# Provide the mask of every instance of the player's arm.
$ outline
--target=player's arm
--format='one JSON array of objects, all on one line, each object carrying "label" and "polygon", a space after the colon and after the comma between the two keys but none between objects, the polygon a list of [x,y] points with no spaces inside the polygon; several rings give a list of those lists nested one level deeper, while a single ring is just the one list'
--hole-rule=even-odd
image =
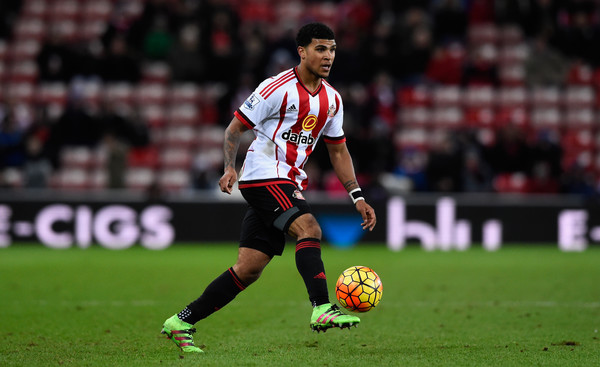
[{"label": "player's arm", "polygon": [[234,183],[237,181],[237,173],[235,168],[237,152],[239,147],[240,140],[243,133],[248,130],[247,126],[241,122],[235,115],[225,131],[223,151],[224,149],[224,173],[219,182],[219,184],[221,191],[231,195]]},{"label": "player's arm", "polygon": [[357,181],[351,157],[345,143],[339,143],[337,144],[327,144],[327,147],[331,163],[338,178],[353,199],[356,208],[363,218],[362,228],[372,231],[376,223],[376,216],[373,209],[364,199],[360,191],[360,187]]}]

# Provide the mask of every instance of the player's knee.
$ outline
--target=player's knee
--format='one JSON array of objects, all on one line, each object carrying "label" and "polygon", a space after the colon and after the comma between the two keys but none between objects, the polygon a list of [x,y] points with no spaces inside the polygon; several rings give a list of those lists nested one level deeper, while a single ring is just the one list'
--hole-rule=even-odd
[{"label": "player's knee", "polygon": [[259,267],[246,266],[236,269],[236,273],[242,282],[247,286],[253,283],[260,278],[263,269]]},{"label": "player's knee", "polygon": [[320,226],[317,224],[318,225],[314,225],[303,228],[303,230],[299,232],[297,237],[298,239],[307,238],[314,238],[321,239],[322,233]]},{"label": "player's knee", "polygon": [[311,215],[307,215],[299,218],[290,226],[290,234],[298,239],[307,238],[316,238],[321,239],[322,233],[321,228],[315,218]]}]

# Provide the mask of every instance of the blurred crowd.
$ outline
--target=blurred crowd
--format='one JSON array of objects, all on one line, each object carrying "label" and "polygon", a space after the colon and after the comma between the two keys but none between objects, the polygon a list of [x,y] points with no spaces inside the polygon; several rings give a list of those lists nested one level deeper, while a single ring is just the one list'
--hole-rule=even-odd
[{"label": "blurred crowd", "polygon": [[[166,142],[160,138],[165,130],[145,114],[149,102],[127,102],[118,98],[87,98],[92,90],[125,85],[132,89],[159,84],[171,92],[178,86],[194,86],[200,90],[192,125],[223,131],[236,109],[261,80],[299,63],[294,39],[297,28],[308,21],[324,21],[336,31],[337,55],[330,81],[344,97],[346,134],[360,181],[374,193],[397,191],[442,192],[506,192],[595,194],[598,190],[600,141],[596,135],[600,117],[600,7],[598,0],[340,0],[336,1],[214,0],[100,0],[94,9],[80,0],[1,0],[0,5],[0,45],[13,45],[25,27],[18,20],[40,18],[44,26],[39,46],[32,55],[32,84],[65,90],[65,103],[42,103],[38,98],[23,104],[9,90],[11,72],[0,72],[3,88],[0,98],[0,168],[4,186],[58,187],[52,176],[62,169],[64,152],[68,147],[81,146],[103,150],[105,175],[101,186],[109,188],[131,187],[126,174],[138,157],[159,156]],[[523,91],[528,95],[539,88],[561,92],[574,85],[591,90],[591,122],[573,132],[562,120],[564,106],[560,100],[550,108],[559,111],[559,122],[537,125],[530,115],[531,99],[502,110],[493,98],[476,109],[465,105],[467,90],[497,95],[502,91]],[[188,165],[189,179],[179,186],[185,189],[213,189],[222,169],[218,154],[196,147]],[[342,193],[328,162],[327,153],[321,143],[307,168],[313,189]],[[40,9],[58,9],[58,3],[68,19],[70,6],[78,9],[73,27],[64,26],[73,22],[51,21]],[[459,94],[453,105],[443,106],[435,96],[440,90]],[[20,70],[8,55],[0,64],[0,70]],[[99,13],[99,21],[80,20],[83,9]],[[459,111],[456,124],[436,123],[452,117],[453,111]],[[19,171],[21,180],[11,180],[9,173]],[[589,142],[584,147],[575,139],[581,135]],[[145,187],[152,188],[161,183],[151,179]],[[406,117],[413,112],[424,119]]]}]

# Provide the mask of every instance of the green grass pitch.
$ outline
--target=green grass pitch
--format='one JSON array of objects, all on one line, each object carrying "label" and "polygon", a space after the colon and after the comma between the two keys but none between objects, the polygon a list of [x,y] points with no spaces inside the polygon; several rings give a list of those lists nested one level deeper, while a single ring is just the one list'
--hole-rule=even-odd
[{"label": "green grass pitch", "polygon": [[236,257],[237,246],[225,244],[177,245],[163,251],[151,251],[138,247],[121,251],[110,251],[95,246],[89,249],[51,250],[38,245],[19,244],[0,250],[0,366],[427,366],[600,366],[600,249],[592,248],[582,253],[562,253],[554,246],[524,246],[506,247],[492,253],[476,248],[463,252],[426,252],[412,245],[400,252],[391,252],[381,245],[363,244],[348,250],[339,250],[323,245],[323,253],[332,298],[335,279],[347,266],[360,265],[372,267],[383,280],[383,297],[378,307],[363,315],[359,328],[313,333],[309,328],[310,307],[302,281],[295,268],[292,245],[270,263],[260,280],[242,293],[228,306],[197,324],[196,344],[204,347],[205,354],[181,356],[174,344],[159,333],[163,321],[197,297],[208,283],[232,264]]}]

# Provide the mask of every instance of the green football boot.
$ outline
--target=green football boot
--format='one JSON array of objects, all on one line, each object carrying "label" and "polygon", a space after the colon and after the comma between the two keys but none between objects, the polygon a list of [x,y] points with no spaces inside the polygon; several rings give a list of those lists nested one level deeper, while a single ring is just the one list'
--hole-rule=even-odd
[{"label": "green football boot", "polygon": [[180,320],[176,314],[165,321],[161,333],[166,335],[170,339],[184,352],[195,353],[203,353],[203,350],[194,345],[192,334],[196,332],[196,329],[190,324]]},{"label": "green football boot", "polygon": [[352,326],[356,326],[360,322],[360,318],[350,315],[344,314],[337,305],[332,305],[330,302],[313,308],[313,311],[310,324],[311,329],[318,332],[325,331],[330,328],[336,327],[341,328],[348,328]]}]

